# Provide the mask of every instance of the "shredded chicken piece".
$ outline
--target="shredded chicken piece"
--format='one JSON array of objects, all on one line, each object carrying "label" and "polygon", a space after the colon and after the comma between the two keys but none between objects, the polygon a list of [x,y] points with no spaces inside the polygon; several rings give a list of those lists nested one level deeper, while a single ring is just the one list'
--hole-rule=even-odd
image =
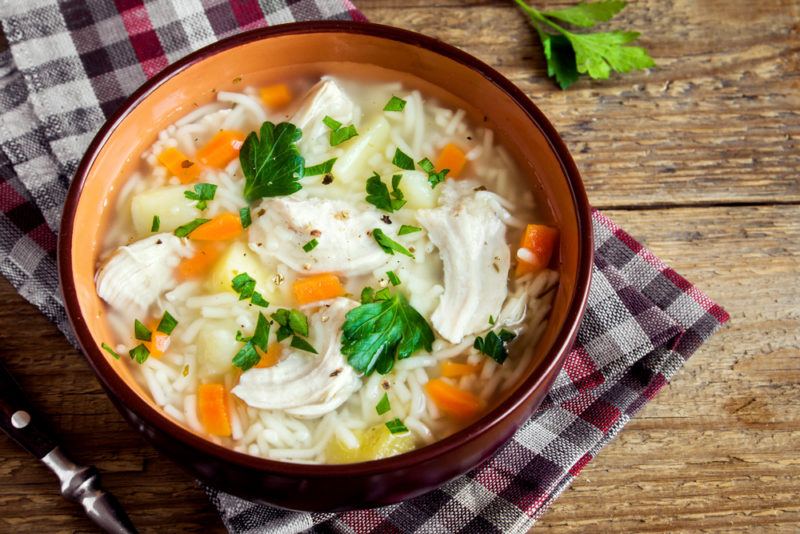
[{"label": "shredded chicken piece", "polygon": [[430,240],[439,250],[444,266],[444,291],[431,317],[433,325],[442,337],[453,343],[460,343],[465,336],[487,329],[489,315],[497,317],[508,292],[507,284],[510,261],[510,251],[505,239],[506,225],[504,221],[510,217],[493,192],[476,190],[474,182],[448,180],[442,187],[438,208],[417,211],[418,222],[427,230]]},{"label": "shredded chicken piece", "polygon": [[[319,199],[299,200],[288,197],[262,200],[261,205],[265,213],[255,221],[249,231],[250,247],[266,261],[274,258],[297,272],[305,274],[336,272],[348,276],[368,273],[386,263],[389,257],[377,244],[370,234],[372,229],[379,227],[385,230],[388,226],[381,219],[381,215],[375,210],[355,211],[348,202]],[[307,252],[302,247],[312,239],[317,239],[318,246]]]},{"label": "shredded chicken piece", "polygon": [[355,122],[359,113],[357,106],[347,95],[336,81],[329,77],[324,77],[311,88],[298,109],[291,118],[291,122],[303,131],[303,135],[299,143],[301,153],[309,145],[313,143],[321,136],[329,134],[330,130],[323,122],[324,117],[328,116],[345,125]]},{"label": "shredded chicken piece", "polygon": [[341,353],[341,329],[347,312],[359,304],[346,298],[337,298],[309,317],[309,341],[319,354],[313,354],[293,349],[286,357],[274,366],[266,368],[252,368],[241,375],[238,385],[233,388],[232,392],[250,406],[261,409],[283,410],[292,415],[308,418],[320,417],[334,410],[344,403],[360,387],[360,379]]},{"label": "shredded chicken piece", "polygon": [[126,246],[118,247],[96,273],[96,285],[98,295],[113,308],[135,316],[143,316],[149,307],[165,292],[174,288],[178,284],[173,271],[182,258],[191,255],[193,247],[187,239],[181,239],[170,233],[160,233],[140,240]]}]

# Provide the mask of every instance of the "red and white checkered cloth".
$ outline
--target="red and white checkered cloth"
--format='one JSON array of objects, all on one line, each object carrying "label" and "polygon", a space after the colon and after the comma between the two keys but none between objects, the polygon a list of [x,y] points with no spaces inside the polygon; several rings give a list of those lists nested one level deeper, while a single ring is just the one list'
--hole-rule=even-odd
[{"label": "red and white checkered cloth", "polygon": [[[594,212],[595,259],[594,276],[588,308],[575,345],[543,406],[495,456],[473,471],[425,495],[397,505],[340,514],[299,513],[258,505],[206,488],[230,532],[296,532],[308,529],[350,532],[521,532],[526,531],[590,460],[617,434],[637,411],[661,389],[686,360],[729,317],[725,311],[602,214]],[[0,270],[24,297],[40,308],[74,342],[58,291],[55,258],[55,235],[68,185],[87,144],[105,119],[136,87],[171,62],[193,50],[241,30],[299,20],[334,18],[364,20],[349,0],[283,0],[79,1],[28,0],[0,5],[0,19],[10,50],[0,53]]]}]

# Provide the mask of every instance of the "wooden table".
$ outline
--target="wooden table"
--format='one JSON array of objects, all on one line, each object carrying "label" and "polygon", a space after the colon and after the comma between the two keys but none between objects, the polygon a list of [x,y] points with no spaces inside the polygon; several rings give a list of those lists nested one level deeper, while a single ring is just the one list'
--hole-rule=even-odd
[{"label": "wooden table", "polygon": [[[522,15],[509,2],[489,0],[388,1],[362,0],[358,3],[369,19],[437,36],[485,60],[514,81],[546,112],[572,150],[594,204],[721,303],[732,315],[731,323],[698,352],[676,378],[583,473],[538,524],[541,529],[570,532],[621,530],[794,531],[800,523],[800,141],[800,5],[797,1],[693,0],[631,2],[617,26],[644,31],[642,41],[659,63],[658,69],[601,82],[583,82],[564,93],[546,79],[540,47]],[[58,331],[4,281],[0,281],[0,336],[5,360],[38,406],[47,413],[77,459],[103,469],[106,487],[115,492],[144,531],[211,531],[222,528],[216,514],[192,479],[150,448],[117,414],[79,355],[65,341]],[[92,526],[75,507],[60,498],[53,477],[7,440],[0,437],[0,530],[20,532],[92,531]],[[568,5],[541,0],[540,5]]]}]

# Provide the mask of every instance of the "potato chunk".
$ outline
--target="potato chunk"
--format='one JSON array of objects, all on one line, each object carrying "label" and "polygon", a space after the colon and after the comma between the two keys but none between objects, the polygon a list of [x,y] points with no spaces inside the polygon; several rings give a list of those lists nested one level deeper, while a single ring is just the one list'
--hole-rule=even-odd
[{"label": "potato chunk", "polygon": [[201,216],[201,212],[195,207],[196,201],[188,199],[184,196],[184,192],[188,190],[186,186],[166,186],[146,190],[133,196],[131,203],[131,212],[135,231],[138,236],[146,236],[150,234],[154,216],[158,216],[160,220],[159,232],[172,232],[178,227],[191,221]]}]

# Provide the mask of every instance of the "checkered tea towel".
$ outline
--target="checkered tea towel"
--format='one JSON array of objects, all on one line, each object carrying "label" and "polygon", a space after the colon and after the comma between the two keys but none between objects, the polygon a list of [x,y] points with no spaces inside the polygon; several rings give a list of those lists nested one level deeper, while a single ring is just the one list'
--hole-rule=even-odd
[{"label": "checkered tea towel", "polygon": [[[668,381],[684,362],[728,317],[727,313],[599,212],[593,213],[596,254],[589,306],[576,343],[543,406],[494,457],[473,471],[425,495],[397,505],[340,514],[300,513],[261,506],[206,488],[231,532],[276,533],[313,529],[349,532],[519,532],[526,531],[581,470]],[[107,117],[136,87],[174,60],[199,47],[247,28],[318,18],[364,19],[348,0],[260,0],[155,0],[25,1],[7,0],[0,4],[0,19],[8,48],[0,41],[0,271],[25,298],[37,306],[74,342],[58,291],[55,261],[56,233],[68,184],[89,141]]]}]

